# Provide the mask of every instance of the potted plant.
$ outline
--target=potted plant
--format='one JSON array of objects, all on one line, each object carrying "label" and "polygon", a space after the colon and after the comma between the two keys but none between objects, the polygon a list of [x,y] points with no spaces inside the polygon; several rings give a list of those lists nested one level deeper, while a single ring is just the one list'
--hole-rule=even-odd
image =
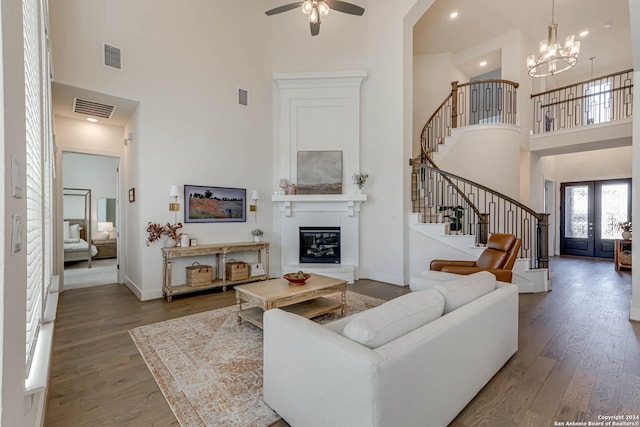
[{"label": "potted plant", "polygon": [[252,230],[251,233],[254,237],[254,241],[259,242],[260,242],[264,233],[263,232],[261,229],[255,228],[257,229]]},{"label": "potted plant", "polygon": [[175,246],[180,239],[181,235],[182,234],[177,231],[182,228],[183,224],[181,223],[161,225],[157,223],[149,222],[147,226],[146,230],[149,234],[146,244],[148,246],[152,243],[158,240],[163,236],[167,236],[168,240],[164,243],[166,247],[171,247]]},{"label": "potted plant", "polygon": [[358,186],[359,191],[361,191],[365,183],[368,178],[368,174],[366,173],[356,173],[352,176],[354,184]]},{"label": "potted plant", "polygon": [[625,221],[627,222],[623,222],[619,223],[619,227],[622,231],[622,235],[623,239],[627,240],[631,238],[632,236],[632,222],[630,221]]},{"label": "potted plant", "polygon": [[455,206],[442,206],[438,209],[442,212],[451,212],[442,216],[450,220],[450,225],[449,230],[456,233],[456,234],[462,230],[462,221],[464,214],[464,208],[459,205]]}]

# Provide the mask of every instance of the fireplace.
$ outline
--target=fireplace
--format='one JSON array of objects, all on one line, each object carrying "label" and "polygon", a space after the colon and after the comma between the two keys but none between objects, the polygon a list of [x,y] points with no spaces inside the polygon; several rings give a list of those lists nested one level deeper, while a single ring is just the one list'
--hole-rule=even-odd
[{"label": "fireplace", "polygon": [[300,243],[299,256],[300,264],[309,263],[340,264],[341,260],[340,251],[341,242],[340,233],[340,227],[299,227],[299,239]]}]

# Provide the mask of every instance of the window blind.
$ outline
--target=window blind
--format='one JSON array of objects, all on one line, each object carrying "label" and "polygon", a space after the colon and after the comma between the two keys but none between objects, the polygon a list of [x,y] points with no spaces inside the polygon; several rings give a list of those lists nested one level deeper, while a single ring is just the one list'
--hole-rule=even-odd
[{"label": "window blind", "polygon": [[46,48],[43,13],[45,7],[40,0],[23,0],[24,55],[25,77],[26,177],[26,202],[27,206],[26,223],[26,275],[27,279],[26,298],[26,376],[29,372],[43,313],[45,296],[48,292],[49,280],[52,265],[51,236],[51,168],[50,107],[49,94],[50,80],[48,76],[48,56]]}]

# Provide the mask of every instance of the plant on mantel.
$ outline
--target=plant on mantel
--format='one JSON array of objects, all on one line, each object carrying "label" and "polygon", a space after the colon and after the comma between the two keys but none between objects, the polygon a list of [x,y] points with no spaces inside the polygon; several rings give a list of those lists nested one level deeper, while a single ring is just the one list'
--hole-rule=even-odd
[{"label": "plant on mantel", "polygon": [[355,173],[352,178],[353,178],[354,184],[358,185],[359,190],[361,190],[369,176],[367,173]]},{"label": "plant on mantel", "polygon": [[148,246],[152,243],[160,239],[165,235],[169,238],[177,242],[180,238],[181,234],[177,231],[182,228],[184,224],[179,223],[162,225],[158,223],[149,222],[147,226],[146,230],[149,234],[146,244]]}]

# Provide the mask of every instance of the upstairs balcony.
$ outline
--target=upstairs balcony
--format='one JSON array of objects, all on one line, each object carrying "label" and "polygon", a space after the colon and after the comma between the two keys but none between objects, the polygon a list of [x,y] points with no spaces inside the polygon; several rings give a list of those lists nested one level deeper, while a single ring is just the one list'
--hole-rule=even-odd
[{"label": "upstairs balcony", "polygon": [[530,150],[540,155],[551,155],[618,147],[631,145],[633,104],[633,69],[595,78],[567,86],[531,95],[533,116]]}]

